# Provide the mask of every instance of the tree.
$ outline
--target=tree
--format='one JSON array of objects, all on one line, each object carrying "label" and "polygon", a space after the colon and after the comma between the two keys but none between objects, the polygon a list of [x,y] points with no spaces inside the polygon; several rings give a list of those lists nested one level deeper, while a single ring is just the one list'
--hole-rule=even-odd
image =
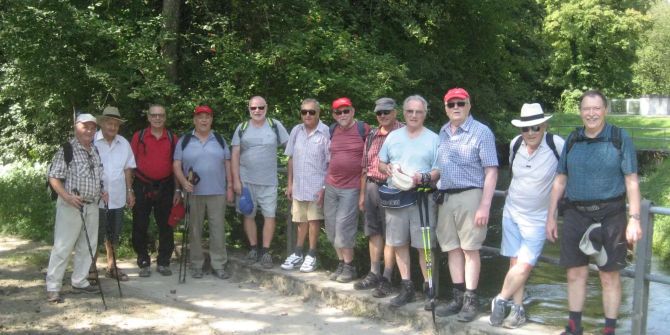
[{"label": "tree", "polygon": [[649,14],[652,24],[651,28],[644,33],[642,45],[637,54],[638,60],[633,68],[634,72],[634,81],[637,93],[642,94],[651,94],[670,95],[670,3],[666,1],[657,1],[650,11]]}]

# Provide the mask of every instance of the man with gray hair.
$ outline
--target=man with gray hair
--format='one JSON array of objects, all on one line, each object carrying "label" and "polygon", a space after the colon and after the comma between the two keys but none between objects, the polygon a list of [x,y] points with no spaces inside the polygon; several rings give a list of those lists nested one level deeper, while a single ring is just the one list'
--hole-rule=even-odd
[{"label": "man with gray hair", "polygon": [[[420,185],[433,183],[439,176],[437,161],[439,137],[424,125],[427,114],[427,103],[425,99],[417,94],[406,98],[403,104],[403,110],[406,126],[391,133],[384,142],[379,153],[379,172],[389,176],[400,173],[409,177],[410,181],[406,188],[416,196],[415,188]],[[417,203],[401,204],[402,207],[388,206],[385,211],[386,228],[386,244],[394,248],[396,260],[402,280],[400,291],[398,295],[391,299],[390,303],[394,308],[415,300],[414,287],[410,277],[410,258],[409,247],[415,247],[419,253],[419,261],[424,280],[424,290],[428,288],[428,276],[424,252],[424,248],[433,248],[435,234],[431,233],[430,245],[425,247],[422,231],[423,220],[428,220],[430,224],[430,230],[434,232],[435,221],[435,204],[431,197],[427,197],[428,212],[426,216],[420,212],[425,209],[419,207]],[[398,185],[393,176],[389,185]],[[427,301],[432,297],[426,295]],[[430,308],[429,303],[426,307]]]}]

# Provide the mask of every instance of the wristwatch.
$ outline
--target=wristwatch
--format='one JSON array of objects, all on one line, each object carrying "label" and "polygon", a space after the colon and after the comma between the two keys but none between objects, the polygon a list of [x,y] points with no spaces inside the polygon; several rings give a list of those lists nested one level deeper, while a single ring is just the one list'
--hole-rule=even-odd
[{"label": "wristwatch", "polygon": [[640,221],[640,214],[630,214],[629,217],[630,218]]}]

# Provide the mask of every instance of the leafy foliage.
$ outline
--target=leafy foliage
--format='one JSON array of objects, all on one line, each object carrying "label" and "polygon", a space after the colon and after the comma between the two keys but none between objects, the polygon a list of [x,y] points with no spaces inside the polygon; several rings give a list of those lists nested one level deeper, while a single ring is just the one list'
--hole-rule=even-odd
[{"label": "leafy foliage", "polygon": [[644,33],[643,40],[644,44],[642,48],[639,48],[637,53],[638,59],[634,67],[634,81],[637,86],[637,91],[642,94],[653,94],[670,95],[670,3],[666,1],[657,1],[650,11],[649,16],[651,17],[652,27]]}]

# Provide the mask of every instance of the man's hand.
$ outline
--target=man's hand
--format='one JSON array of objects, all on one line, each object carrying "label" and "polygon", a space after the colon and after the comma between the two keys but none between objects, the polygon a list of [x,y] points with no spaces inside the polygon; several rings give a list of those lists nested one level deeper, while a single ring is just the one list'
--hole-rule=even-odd
[{"label": "man's hand", "polygon": [[240,195],[242,192],[242,184],[240,180],[238,179],[236,179],[233,183],[233,187],[235,194],[236,194]]},{"label": "man's hand", "polygon": [[324,199],[325,189],[321,189],[318,193],[317,202],[317,206],[319,207],[323,207]]},{"label": "man's hand", "polygon": [[129,191],[131,192],[127,192],[127,200],[126,204],[128,208],[132,209],[135,204],[136,200],[134,193],[135,192]]},{"label": "man's hand", "polygon": [[285,191],[285,194],[289,200],[292,200],[292,185],[288,184],[290,185],[287,185],[287,187]]},{"label": "man's hand", "polygon": [[176,205],[182,201],[182,195],[181,191],[175,191],[173,197],[173,202],[172,200],[173,205]]},{"label": "man's hand", "polygon": [[234,204],[234,193],[232,188],[227,188],[227,190],[226,199],[228,203]]},{"label": "man's hand", "polygon": [[641,239],[642,235],[642,231],[639,220],[638,220],[634,218],[629,218],[626,230],[626,238],[628,243],[630,244],[634,244],[639,240]]},{"label": "man's hand", "polygon": [[[66,193],[66,196],[62,198],[68,203],[74,207],[78,209],[81,209],[83,205],[82,197],[71,193]],[[104,198],[104,194],[103,192],[103,196]]]},{"label": "man's hand", "polygon": [[475,214],[475,225],[479,227],[483,227],[487,225],[489,220],[489,214],[490,210],[487,207],[480,205]]},{"label": "man's hand", "polygon": [[547,219],[545,230],[546,230],[546,239],[553,243],[557,241],[558,237],[557,226],[557,222],[556,217],[552,216],[548,216]]},{"label": "man's hand", "polygon": [[188,193],[192,193],[194,187],[192,183],[187,180],[186,182],[182,184],[183,189]]}]

